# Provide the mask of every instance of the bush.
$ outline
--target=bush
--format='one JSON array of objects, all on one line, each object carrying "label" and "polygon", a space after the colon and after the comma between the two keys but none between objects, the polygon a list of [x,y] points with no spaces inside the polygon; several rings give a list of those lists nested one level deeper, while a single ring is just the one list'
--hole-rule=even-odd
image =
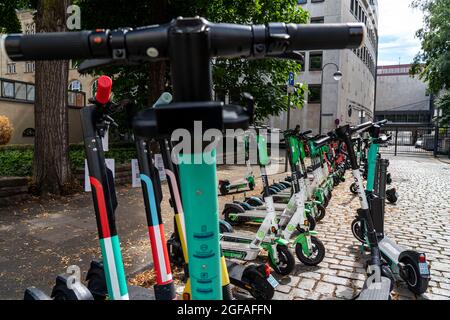
[{"label": "bush", "polygon": [[[32,176],[33,158],[33,145],[14,145],[12,146],[8,146],[0,147],[0,176]],[[133,144],[127,143],[118,143],[116,144],[110,144],[110,151],[106,152],[105,157],[108,158],[114,158],[117,165],[128,163],[137,156],[136,151]],[[84,145],[80,144],[73,144],[69,146],[69,155],[72,170],[84,168],[85,154],[84,149]]]},{"label": "bush", "polygon": [[13,130],[13,128],[9,120],[6,116],[1,116],[0,114],[0,145],[4,145],[8,143],[11,139]]}]

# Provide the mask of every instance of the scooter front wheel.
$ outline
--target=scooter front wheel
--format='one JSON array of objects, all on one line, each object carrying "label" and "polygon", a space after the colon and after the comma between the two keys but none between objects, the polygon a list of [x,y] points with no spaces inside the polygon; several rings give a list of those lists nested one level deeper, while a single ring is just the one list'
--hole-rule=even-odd
[{"label": "scooter front wheel", "polygon": [[[308,214],[306,215],[309,225],[309,230],[314,231],[316,227],[316,221],[314,217],[310,214]],[[297,229],[300,233],[304,231],[303,230],[300,225],[297,225]]]},{"label": "scooter front wheel", "polygon": [[324,206],[320,205],[317,206],[317,211],[316,220],[317,222],[323,220],[324,216],[325,218],[326,212],[326,208]]},{"label": "scooter front wheel", "polygon": [[357,240],[363,244],[365,244],[365,240],[364,233],[362,225],[362,221],[359,219],[357,218],[353,220],[351,224],[351,229],[354,236]]},{"label": "scooter front wheel", "polygon": [[295,266],[295,259],[293,255],[287,246],[281,245],[277,245],[276,250],[277,250],[278,258],[278,263],[276,263],[274,257],[269,253],[269,263],[272,268],[277,273],[284,276],[290,274],[293,270]]},{"label": "scooter front wheel", "polygon": [[354,183],[356,182],[352,183],[350,187],[350,191],[354,194],[358,194],[358,191],[356,183]]},{"label": "scooter front wheel", "polygon": [[325,248],[322,242],[317,238],[313,236],[311,236],[312,251],[310,255],[308,256],[307,257],[303,251],[303,248],[301,244],[297,242],[295,249],[297,257],[302,263],[308,266],[315,266],[322,262],[325,256]]}]

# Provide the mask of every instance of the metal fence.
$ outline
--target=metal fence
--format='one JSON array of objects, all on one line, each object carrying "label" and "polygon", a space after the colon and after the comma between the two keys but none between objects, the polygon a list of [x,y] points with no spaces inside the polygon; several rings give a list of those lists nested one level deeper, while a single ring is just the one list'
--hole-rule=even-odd
[{"label": "metal fence", "polygon": [[450,129],[442,127],[438,128],[435,126],[424,125],[420,126],[416,125],[400,125],[390,124],[382,128],[384,133],[392,135],[392,140],[387,143],[382,149],[383,152],[396,154],[427,154],[432,155],[443,154],[447,155],[450,151]]}]

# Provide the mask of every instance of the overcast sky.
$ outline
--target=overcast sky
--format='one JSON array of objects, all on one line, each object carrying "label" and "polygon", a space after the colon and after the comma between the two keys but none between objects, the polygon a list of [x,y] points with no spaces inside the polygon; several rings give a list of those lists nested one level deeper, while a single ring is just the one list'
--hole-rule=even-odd
[{"label": "overcast sky", "polygon": [[420,49],[420,41],[415,36],[415,32],[422,27],[423,16],[420,10],[410,8],[410,4],[413,0],[378,0],[379,10],[379,52],[378,65],[382,65],[399,64],[399,57],[402,64],[410,63],[415,55]]}]

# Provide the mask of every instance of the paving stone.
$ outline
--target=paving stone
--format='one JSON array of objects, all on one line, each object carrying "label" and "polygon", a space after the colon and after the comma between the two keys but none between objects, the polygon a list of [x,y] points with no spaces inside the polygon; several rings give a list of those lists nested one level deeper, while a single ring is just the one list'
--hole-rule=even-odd
[{"label": "paving stone", "polygon": [[287,285],[292,287],[296,287],[300,280],[300,277],[296,276],[289,276],[284,278],[279,281],[280,284]]},{"label": "paving stone", "polygon": [[434,287],[431,289],[432,293],[433,293],[444,296],[449,297],[450,297],[450,290],[443,289]]},{"label": "paving stone", "polygon": [[334,284],[345,286],[349,285],[350,281],[348,279],[340,277],[330,275],[326,275],[322,278],[322,282],[323,281]]},{"label": "paving stone", "polygon": [[292,288],[292,287],[288,285],[283,285],[281,284],[276,287],[276,291],[283,292],[281,293],[286,293],[286,294],[290,292]]},{"label": "paving stone", "polygon": [[348,300],[352,299],[356,294],[355,293],[354,289],[346,286],[337,285],[339,286],[336,286],[336,290],[335,293],[336,297],[341,298]]},{"label": "paving stone", "polygon": [[314,291],[324,295],[332,295],[336,287],[335,285],[323,282],[319,282],[316,286]]},{"label": "paving stone", "polygon": [[307,300],[317,300],[320,298],[320,294],[316,292],[313,292],[309,290],[299,289],[300,288],[295,288],[292,293],[293,295],[296,299]]},{"label": "paving stone", "polygon": [[316,283],[316,281],[312,279],[310,279],[304,278],[306,279],[301,279],[297,286],[297,288],[306,290],[310,290],[313,289]]}]

